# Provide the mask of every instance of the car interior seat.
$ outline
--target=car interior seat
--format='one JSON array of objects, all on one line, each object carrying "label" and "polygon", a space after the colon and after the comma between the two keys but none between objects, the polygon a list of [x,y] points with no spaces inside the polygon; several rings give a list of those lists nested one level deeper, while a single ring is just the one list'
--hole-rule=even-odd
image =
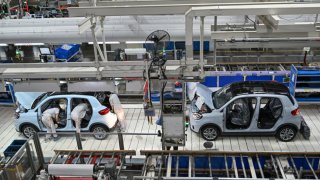
[{"label": "car interior seat", "polygon": [[249,125],[250,121],[250,112],[248,106],[249,105],[245,103],[247,102],[242,101],[241,104],[235,104],[232,112],[231,123],[238,126],[242,126],[247,127]]}]

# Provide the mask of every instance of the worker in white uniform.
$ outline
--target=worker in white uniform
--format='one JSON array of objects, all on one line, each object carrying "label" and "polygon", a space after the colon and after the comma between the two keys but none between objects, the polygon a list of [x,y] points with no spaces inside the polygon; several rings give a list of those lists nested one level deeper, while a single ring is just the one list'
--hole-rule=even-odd
[{"label": "worker in white uniform", "polygon": [[120,124],[120,131],[125,132],[126,128],[125,116],[124,111],[121,104],[119,97],[117,95],[110,92],[106,92],[106,95],[109,97],[109,101],[113,111],[117,116],[117,118]]},{"label": "worker in white uniform", "polygon": [[[89,111],[89,107],[88,103],[84,102],[79,104],[72,110],[71,115],[72,120],[76,121],[75,122],[76,128],[76,132],[79,133],[80,133],[81,124],[81,120],[85,117],[87,111]],[[81,138],[81,140],[86,140],[82,138]]]},{"label": "worker in white uniform", "polygon": [[54,119],[57,124],[60,120],[59,119],[59,115],[60,109],[57,107],[53,107],[55,108],[50,108],[46,110],[42,113],[42,121],[46,128],[47,128],[46,141],[51,140],[52,136],[53,136],[54,141],[57,141],[59,138],[56,132],[55,126]]}]

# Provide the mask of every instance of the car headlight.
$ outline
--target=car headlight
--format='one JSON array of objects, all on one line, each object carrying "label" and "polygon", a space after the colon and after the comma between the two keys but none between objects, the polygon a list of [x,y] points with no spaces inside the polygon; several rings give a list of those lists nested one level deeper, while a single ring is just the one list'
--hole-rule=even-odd
[{"label": "car headlight", "polygon": [[203,116],[201,114],[197,113],[193,113],[192,115],[195,120],[198,120],[202,118]]}]

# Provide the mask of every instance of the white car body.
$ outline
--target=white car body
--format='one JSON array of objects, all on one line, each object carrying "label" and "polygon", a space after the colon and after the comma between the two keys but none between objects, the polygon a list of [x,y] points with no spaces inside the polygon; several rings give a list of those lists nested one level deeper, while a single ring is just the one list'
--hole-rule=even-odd
[{"label": "white car body", "polygon": [[44,93],[16,93],[18,107],[16,111],[16,118],[15,127],[18,132],[22,132],[26,136],[24,132],[24,126],[28,125],[36,128],[36,131],[40,131],[45,132],[46,128],[42,122],[41,119],[42,116],[41,107],[45,105],[46,102],[50,102],[56,99],[63,99],[67,100],[67,107],[65,111],[66,117],[66,122],[65,126],[61,128],[56,128],[57,132],[61,131],[65,131],[69,132],[71,131],[76,131],[71,118],[71,105],[72,99],[83,99],[87,100],[90,104],[92,109],[92,114],[86,127],[80,129],[83,132],[87,132],[92,131],[92,128],[98,125],[108,130],[116,126],[117,121],[117,117],[114,113],[106,111],[108,113],[101,115],[99,111],[107,109],[107,107],[102,105],[101,104],[96,97],[89,95],[73,94],[45,95],[40,99],[38,103],[31,105],[33,104],[29,102],[35,102],[36,98],[41,97],[38,95]]},{"label": "white car body", "polygon": [[[214,140],[219,134],[232,135],[276,135],[281,128],[287,126],[292,127],[295,132],[301,131],[302,122],[305,122],[299,112],[298,105],[295,99],[289,94],[279,94],[258,92],[260,93],[239,94],[226,101],[227,102],[220,107],[216,107],[214,103],[215,99],[213,97],[215,93],[205,86],[201,84],[197,84],[195,96],[191,104],[189,113],[191,130],[201,134],[204,139],[209,140]],[[234,124],[230,125],[232,121],[228,121],[228,119],[235,110],[229,108],[234,108],[236,102],[237,102],[243,99],[249,99],[254,101],[254,108],[250,111],[246,111],[251,114],[248,125],[241,127],[241,125]],[[268,108],[263,108],[264,103],[261,103],[267,99],[277,99],[282,105],[281,113],[277,116],[278,118],[273,120],[272,123],[268,123],[268,118],[264,118],[258,114]],[[208,138],[204,137],[209,130],[205,132],[203,132],[209,128],[206,127],[212,127],[218,132],[214,138]],[[202,106],[205,106],[206,111],[203,113],[199,113]],[[267,124],[269,125],[260,126],[263,118],[263,124]]]}]

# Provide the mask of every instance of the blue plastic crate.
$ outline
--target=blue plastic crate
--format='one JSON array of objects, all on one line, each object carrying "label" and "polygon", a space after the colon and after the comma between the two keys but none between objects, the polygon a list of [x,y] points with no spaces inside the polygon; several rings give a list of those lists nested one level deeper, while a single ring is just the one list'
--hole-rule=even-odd
[{"label": "blue plastic crate", "polygon": [[228,84],[235,82],[239,82],[244,81],[244,77],[241,75],[238,75],[234,76],[219,76],[219,87],[222,87]]},{"label": "blue plastic crate", "polygon": [[4,156],[7,157],[12,157],[17,153],[15,152],[19,151],[19,149],[23,146],[19,145],[12,145],[8,146],[4,152]]},{"label": "blue plastic crate", "polygon": [[207,76],[204,78],[204,82],[202,82],[202,84],[208,87],[217,87],[217,77],[215,76]]},{"label": "blue plastic crate", "polygon": [[28,140],[17,139],[19,140],[15,140],[9,145],[16,145],[20,146],[24,145],[27,141]]},{"label": "blue plastic crate", "polygon": [[248,81],[271,81],[272,80],[272,76],[270,75],[263,75],[261,76],[254,75],[250,76],[247,76],[246,79]]}]

